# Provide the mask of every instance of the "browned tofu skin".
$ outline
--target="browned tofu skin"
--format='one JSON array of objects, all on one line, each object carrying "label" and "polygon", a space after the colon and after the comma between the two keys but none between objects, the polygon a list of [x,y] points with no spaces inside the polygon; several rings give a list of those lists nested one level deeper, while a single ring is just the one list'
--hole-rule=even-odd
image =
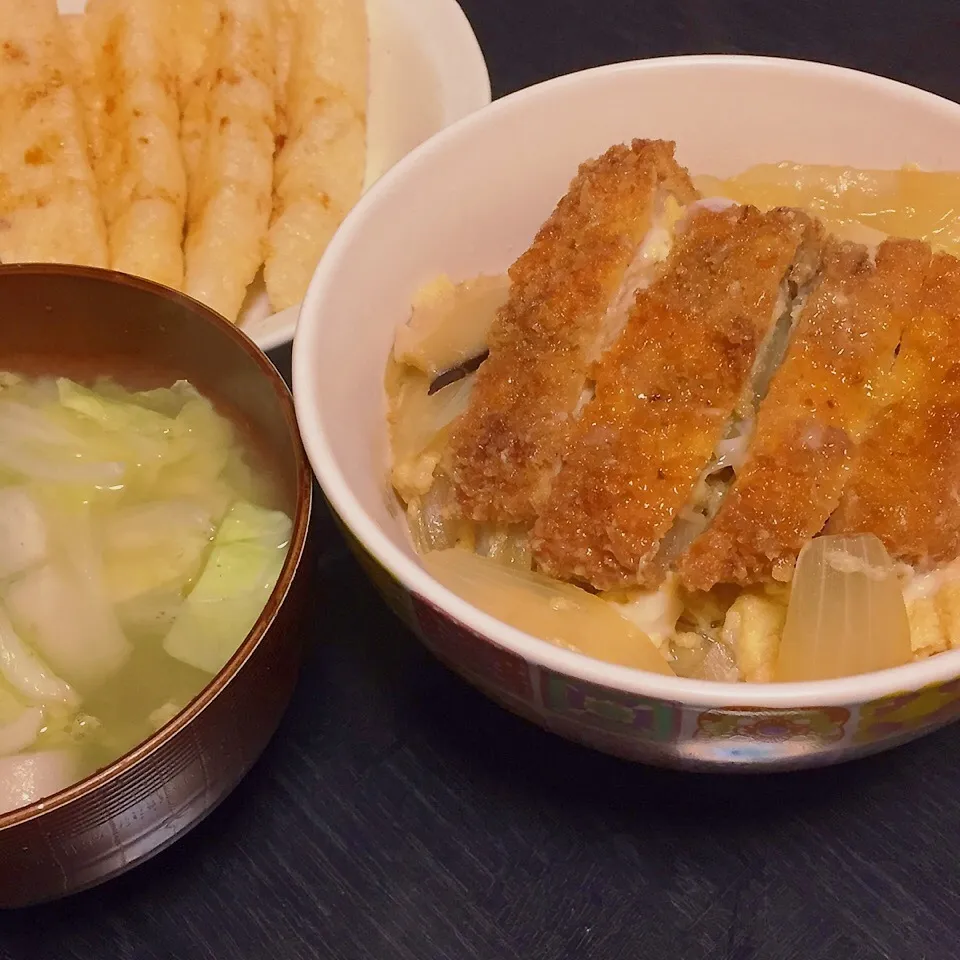
[{"label": "browned tofu skin", "polygon": [[922,306],[916,320],[907,329],[888,387],[884,391],[884,409],[867,433],[842,501],[829,524],[829,532],[870,532],[881,538],[892,557],[923,569],[952,560],[960,553],[960,360],[956,349],[960,339],[960,260],[946,254],[933,256],[922,293]]},{"label": "browned tofu skin", "polygon": [[548,503],[535,528],[535,556],[543,571],[560,579],[583,579],[599,589],[655,581],[659,573],[645,569],[709,460],[736,405],[749,392],[751,372],[760,349],[775,324],[780,289],[795,264],[803,263],[806,271],[819,259],[820,228],[803,213],[786,209],[761,213],[753,207],[734,207],[721,212],[701,210],[676,241],[663,274],[639,295],[622,336],[596,367],[596,392],[577,424],[567,456]]},{"label": "browned tofu skin", "polygon": [[825,251],[822,276],[799,317],[788,352],[758,412],[755,433],[746,459],[711,526],[693,543],[678,568],[686,587],[706,591],[719,582],[748,584],[789,577],[801,547],[819,532],[838,504],[854,460],[856,448],[876,410],[878,388],[890,373],[904,327],[915,316],[930,252],[924,243],[893,239],[882,244],[873,263],[862,245],[832,243]]},{"label": "browned tofu skin", "polygon": [[510,267],[511,291],[491,330],[489,359],[479,369],[469,408],[452,434],[449,466],[464,514],[478,521],[532,522],[546,498],[560,462],[593,354],[602,335],[605,311],[650,226],[661,190],[671,191],[682,204],[692,201],[697,195],[685,171],[674,162],[672,142],[638,140],[611,148],[600,158],[582,165],[570,188],[526,252]]}]

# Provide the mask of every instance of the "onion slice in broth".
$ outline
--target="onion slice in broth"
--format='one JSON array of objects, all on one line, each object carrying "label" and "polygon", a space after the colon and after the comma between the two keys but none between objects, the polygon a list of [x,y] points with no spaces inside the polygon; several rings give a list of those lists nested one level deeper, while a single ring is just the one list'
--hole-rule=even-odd
[{"label": "onion slice in broth", "polygon": [[458,548],[424,554],[421,560],[427,571],[439,582],[470,604],[520,630],[565,648],[612,663],[671,676],[672,670],[648,636],[617,613],[610,603],[577,587]]},{"label": "onion slice in broth", "polygon": [[894,566],[880,540],[871,534],[819,536],[805,546],[797,561],[787,615],[775,671],[775,680],[783,682],[823,680],[855,675],[901,665],[911,660],[910,630],[901,585]]}]

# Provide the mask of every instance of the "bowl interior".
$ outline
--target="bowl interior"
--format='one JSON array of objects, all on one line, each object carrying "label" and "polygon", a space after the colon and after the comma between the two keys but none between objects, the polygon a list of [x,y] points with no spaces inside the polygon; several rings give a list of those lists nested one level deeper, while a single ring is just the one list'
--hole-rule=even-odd
[{"label": "bowl interior", "polygon": [[[304,546],[310,510],[311,475],[298,436],[290,393],[273,365],[245,335],[199,303],[155,284],[103,270],[47,265],[0,266],[0,340],[0,369],[35,374],[61,374],[89,380],[98,376],[112,376],[125,386],[139,389],[170,385],[175,379],[188,379],[242,430],[276,480],[276,506],[293,517],[294,529],[290,552],[274,592],[255,628],[225,667],[170,725],[107,767],[42,803],[45,810],[105,783],[190,721],[233,675],[263,635],[283,599]],[[0,816],[0,829],[35,815],[41,808],[36,804]]]},{"label": "bowl interior", "polygon": [[[526,642],[521,635],[456,602],[420,571],[389,488],[382,374],[397,325],[408,316],[412,296],[422,283],[444,272],[456,281],[482,272],[501,271],[526,247],[582,162],[616,143],[639,137],[675,139],[678,159],[694,173],[731,174],[756,163],[788,160],[888,168],[914,162],[927,169],[951,169],[960,153],[960,106],[927,93],[866,74],[816,64],[759,58],[710,56],[673,58],[618,65],[564,77],[505,98],[432,139],[387,175],[365,198],[341,228],[318,271],[305,301],[294,349],[295,394],[303,441],[326,494],[354,533],[399,580],[525,656],[609,684],[677,698],[726,699],[732,692],[728,685],[676,680],[640,680],[641,674]],[[960,654],[886,671],[879,688],[910,687],[960,672]],[[866,693],[866,677],[818,684],[827,700]],[[796,702],[796,685],[754,687],[751,696],[771,704]]]}]

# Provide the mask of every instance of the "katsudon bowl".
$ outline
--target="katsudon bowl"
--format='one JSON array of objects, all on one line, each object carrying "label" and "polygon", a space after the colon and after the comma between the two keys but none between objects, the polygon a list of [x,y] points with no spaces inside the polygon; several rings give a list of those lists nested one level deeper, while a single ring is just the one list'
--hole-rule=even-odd
[{"label": "katsudon bowl", "polygon": [[[212,810],[234,787],[264,749],[289,701],[301,661],[301,623],[307,610],[311,565],[305,561],[313,479],[298,435],[291,394],[268,358],[238,329],[201,304],[156,284],[100,269],[29,264],[0,266],[0,369],[30,375],[66,376],[87,383],[104,376],[130,390],[161,388],[185,378],[230,419],[271,488],[271,501],[291,522],[287,552],[274,587],[248,635],[232,631],[222,652],[226,664],[198,671],[195,697],[156,722],[157,732],[91,774],[42,799],[0,815],[0,907],[14,907],[56,898],[97,884],[126,871],[174,842]],[[193,637],[209,635],[218,625],[207,618]],[[138,685],[135,698],[146,702],[149,691]]]},{"label": "katsudon bowl", "polygon": [[408,319],[416,290],[441,273],[459,281],[483,273],[501,273],[526,248],[583,161],[632,138],[674,139],[678,160],[696,174],[731,175],[755,164],[785,160],[891,170],[910,163],[932,171],[954,168],[960,155],[960,106],[896,82],[821,64],[751,57],[694,56],[618,64],[556,79],[504,98],[440,134],[405,159],[362,200],[335,237],[308,291],[294,345],[294,395],[302,437],[320,484],[378,589],[436,656],[503,706],[557,734],[630,760],[690,769],[740,771],[800,768],[834,763],[901,744],[960,716],[960,650],[876,673],[826,681],[776,684],[723,683],[654,674],[602,662],[522,633],[467,604],[428,575],[411,544],[404,517],[390,488],[384,373],[397,328]]}]

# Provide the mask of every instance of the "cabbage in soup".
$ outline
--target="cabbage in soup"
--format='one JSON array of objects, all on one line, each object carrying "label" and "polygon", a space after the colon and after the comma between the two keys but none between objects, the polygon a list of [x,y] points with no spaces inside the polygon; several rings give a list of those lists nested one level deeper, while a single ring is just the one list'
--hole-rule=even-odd
[{"label": "cabbage in soup", "polygon": [[226,663],[250,631],[276,583],[288,551],[292,527],[290,517],[273,508],[272,486],[237,429],[185,380],[166,388],[132,393],[105,379],[88,388],[70,380],[0,374],[0,813],[51,794],[119,757],[174,717]]}]

